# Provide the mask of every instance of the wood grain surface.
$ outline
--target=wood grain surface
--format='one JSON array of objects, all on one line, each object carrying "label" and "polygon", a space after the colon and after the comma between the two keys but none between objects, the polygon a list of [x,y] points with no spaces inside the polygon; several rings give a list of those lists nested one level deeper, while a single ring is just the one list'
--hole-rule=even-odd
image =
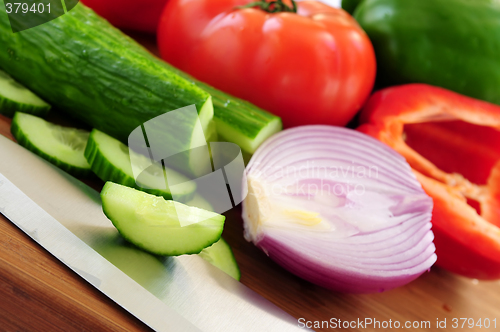
[{"label": "wood grain surface", "polygon": [[[241,282],[298,319],[302,318],[306,321],[329,321],[333,319],[344,321],[363,321],[367,318],[375,319],[380,322],[392,320],[393,327],[397,320],[402,326],[408,322],[414,326],[430,323],[429,328],[413,328],[409,330],[437,331],[437,320],[447,322],[447,328],[442,330],[495,331],[492,322],[490,328],[460,328],[464,318],[495,320],[500,331],[500,281],[484,282],[462,278],[435,267],[407,286],[383,293],[364,295],[339,294],[311,284],[292,275],[272,262],[266,255],[244,240],[240,209],[234,209],[228,213],[224,236],[233,249],[242,273]],[[149,331],[149,329],[59,262],[8,221],[0,216],[0,331]],[[9,130],[10,120],[0,115],[0,134],[11,138]],[[155,53],[154,39],[143,35],[132,35]],[[364,328],[342,328],[347,331],[372,331],[374,326],[364,326]],[[315,328],[316,331],[331,331],[334,329],[323,324],[323,328]],[[459,328],[453,329],[453,319],[458,319]],[[94,188],[99,189],[103,183],[91,182]]]}]

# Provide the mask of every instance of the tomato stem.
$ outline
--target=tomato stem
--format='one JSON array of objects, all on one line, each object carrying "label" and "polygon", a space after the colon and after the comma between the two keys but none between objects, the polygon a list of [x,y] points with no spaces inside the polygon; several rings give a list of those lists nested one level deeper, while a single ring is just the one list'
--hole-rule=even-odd
[{"label": "tomato stem", "polygon": [[262,0],[258,1],[255,1],[243,6],[235,7],[238,9],[250,8],[257,7],[267,12],[271,13],[286,12],[297,13],[297,5],[295,1],[291,0],[292,6],[289,6],[282,1],[284,0],[277,0],[271,1]]}]

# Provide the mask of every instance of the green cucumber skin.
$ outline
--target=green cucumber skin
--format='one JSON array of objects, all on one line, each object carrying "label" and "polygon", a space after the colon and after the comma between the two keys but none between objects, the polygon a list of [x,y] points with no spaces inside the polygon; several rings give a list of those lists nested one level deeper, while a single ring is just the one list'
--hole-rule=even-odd
[{"label": "green cucumber skin", "polygon": [[[268,126],[276,122],[279,123],[275,126],[279,129],[270,133],[264,140],[282,129],[282,123],[280,118],[259,108],[248,102],[240,100],[218,91],[210,91],[215,89],[204,85],[206,91],[212,93],[214,108],[214,119],[218,127],[222,127],[224,124],[231,127],[237,132],[245,137],[245,141],[252,141],[256,139],[259,133]],[[218,134],[225,140],[238,144],[245,152],[252,154],[257,150],[249,147],[250,144],[243,141],[232,140],[232,134],[227,134],[222,130],[218,130]]]},{"label": "green cucumber skin", "polygon": [[[92,170],[99,178],[105,182],[109,181],[129,187],[157,196],[161,196],[168,200],[172,200],[172,195],[164,190],[144,188],[138,186],[134,178],[126,174],[109,163],[106,159],[107,159],[101,152],[99,148],[99,143],[94,139],[95,131],[91,131],[84,154],[84,155],[90,165]],[[195,192],[193,192],[183,197],[182,202],[188,201],[193,198]]]},{"label": "green cucumber skin", "polygon": [[114,221],[110,218],[110,214],[103,204],[103,211],[107,218],[111,221],[113,225],[118,231],[121,236],[128,242],[132,244],[138,248],[144,251],[155,255],[162,256],[170,256],[193,255],[197,255],[201,253],[205,248],[220,240],[222,233],[222,229],[218,238],[209,240],[205,244],[204,243],[200,249],[187,252],[183,251],[178,251],[174,250],[170,251],[151,251],[148,246],[141,243],[130,237],[125,234],[119,229],[123,226]]},{"label": "green cucumber skin", "polygon": [[[145,122],[168,111],[195,104],[199,113],[204,104],[211,101],[209,94],[168,69],[162,61],[154,57],[141,46],[108,23],[82,4],[78,4],[68,13],[40,26],[14,34],[11,30],[8,17],[4,10],[0,11],[0,66],[15,79],[24,85],[46,101],[74,117],[126,143],[130,132]],[[0,8],[4,7],[4,1],[0,0]],[[180,142],[185,146],[191,142]]]},{"label": "green cucumber skin", "polygon": [[[249,147],[258,135],[267,127],[276,123],[277,130],[270,132],[262,141],[281,130],[282,126],[281,118],[266,111],[247,101],[238,98],[221,91],[203,82],[197,80],[188,74],[166,63],[170,69],[191,82],[211,94],[214,110],[214,119],[217,125],[217,132],[219,136],[225,140],[239,145],[246,153],[253,154],[256,149]],[[243,141],[231,135],[224,132],[221,128],[221,124],[227,125],[244,137]]]},{"label": "green cucumber skin", "polygon": [[4,98],[0,97],[0,114],[12,118],[16,112],[20,112],[34,115],[40,117],[45,117],[51,108],[51,106],[38,107],[33,105],[23,104]]},{"label": "green cucumber skin", "polygon": [[64,171],[76,177],[88,177],[92,172],[90,169],[73,166],[69,166],[65,163],[60,162],[57,158],[47,154],[38,148],[34,145],[26,138],[28,136],[22,130],[14,118],[11,125],[11,132],[14,137],[18,143],[20,145],[41,157]]},{"label": "green cucumber skin", "polygon": [[211,264],[220,269],[238,281],[240,281],[241,276],[241,272],[235,258],[232,250],[228,243],[221,237],[219,241],[215,243],[211,246],[204,249],[200,252],[199,256]]},{"label": "green cucumber skin", "polygon": [[[158,194],[148,191],[143,188],[138,187],[135,181],[132,177],[126,177],[122,172],[111,166],[106,162],[104,157],[100,153],[97,143],[93,139],[93,135],[91,134],[84,153],[85,157],[90,165],[93,172],[102,180],[106,182],[108,181],[120,184],[156,195]],[[157,196],[162,196],[167,199],[172,199],[172,197],[167,198],[164,193]]]},{"label": "green cucumber skin", "polygon": [[43,118],[45,117],[51,108],[51,106],[16,81],[9,75],[0,69],[0,113],[8,117],[12,118],[16,112],[34,115]]}]

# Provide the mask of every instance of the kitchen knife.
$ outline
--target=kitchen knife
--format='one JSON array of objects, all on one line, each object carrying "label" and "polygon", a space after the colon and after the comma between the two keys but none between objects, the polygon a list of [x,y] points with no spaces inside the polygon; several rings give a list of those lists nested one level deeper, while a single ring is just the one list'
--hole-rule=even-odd
[{"label": "kitchen knife", "polygon": [[0,212],[28,235],[76,273],[154,330],[161,331],[229,331],[233,332],[242,331],[292,331],[305,330],[298,326],[297,320],[232,278],[195,255],[175,257],[157,257],[141,251],[123,241],[114,227],[102,212],[99,193],[6,138],[0,135]]}]

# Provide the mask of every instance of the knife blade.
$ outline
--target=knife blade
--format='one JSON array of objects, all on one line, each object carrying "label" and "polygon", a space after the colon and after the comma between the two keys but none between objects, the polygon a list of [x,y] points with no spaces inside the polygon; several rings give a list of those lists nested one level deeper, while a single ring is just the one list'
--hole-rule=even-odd
[{"label": "knife blade", "polygon": [[139,250],[123,241],[109,220],[103,214],[99,195],[96,191],[13,142],[0,135],[0,212],[7,218],[53,255],[79,275],[114,301],[156,331],[260,331],[292,331],[305,330],[298,326],[297,320],[245,286],[195,255],[174,257],[158,257]]}]

